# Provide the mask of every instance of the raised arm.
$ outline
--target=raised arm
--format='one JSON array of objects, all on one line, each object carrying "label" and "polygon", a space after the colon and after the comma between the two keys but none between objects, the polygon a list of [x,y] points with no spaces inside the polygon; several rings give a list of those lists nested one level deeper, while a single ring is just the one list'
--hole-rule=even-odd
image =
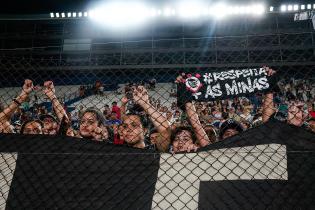
[{"label": "raised arm", "polygon": [[126,109],[128,108],[126,108],[128,101],[128,100],[126,96],[123,96],[122,100],[121,98],[121,105],[120,109],[121,113],[121,119],[123,119],[123,117],[124,117],[126,113]]},{"label": "raised arm", "polygon": [[264,95],[263,104],[262,116],[262,120],[263,122],[267,122],[274,113],[275,112],[275,108],[273,100],[273,93],[268,93]]},{"label": "raised arm", "polygon": [[24,84],[21,92],[19,96],[14,99],[13,100],[11,104],[3,110],[0,114],[0,132],[8,133],[12,133],[13,131],[11,127],[10,120],[12,115],[19,106],[27,99],[29,95],[33,90],[34,88],[33,83],[31,80],[27,79],[24,82]]},{"label": "raised arm", "polygon": [[157,148],[161,151],[168,151],[169,146],[170,142],[170,130],[171,130],[167,119],[162,114],[157,111],[155,107],[150,104],[147,90],[142,86],[138,86],[133,92],[133,98],[135,102],[139,104],[150,118],[158,132],[159,132],[160,136],[157,140],[156,143]]},{"label": "raised arm", "polygon": [[52,81],[48,81],[44,82],[44,87],[43,91],[44,93],[49,99],[52,103],[53,108],[60,122],[61,122],[64,118],[65,122],[69,122],[69,119],[66,113],[66,112],[61,104],[57,98],[55,94],[55,89],[54,85]]},{"label": "raised arm", "polygon": [[[275,111],[275,106],[273,100],[273,93],[271,92],[266,94],[265,95],[263,101],[262,119],[263,122],[267,122],[274,113]],[[277,72],[267,66],[266,69],[268,76],[271,76]]]},{"label": "raised arm", "polygon": [[207,135],[200,122],[199,117],[196,111],[196,109],[193,103],[192,102],[188,102],[185,106],[187,115],[190,122],[192,126],[198,141],[201,147],[205,147],[205,146],[209,145],[210,141]]},{"label": "raised arm", "polygon": [[294,125],[299,127],[302,126],[305,119],[304,118],[302,109],[304,104],[300,102],[301,103],[291,103],[289,106],[288,110],[287,123]]}]

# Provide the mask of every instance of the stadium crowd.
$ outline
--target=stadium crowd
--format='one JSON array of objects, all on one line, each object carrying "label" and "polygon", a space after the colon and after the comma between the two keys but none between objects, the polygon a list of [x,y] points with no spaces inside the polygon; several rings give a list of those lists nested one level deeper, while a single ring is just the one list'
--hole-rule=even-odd
[{"label": "stadium crowd", "polygon": [[[154,90],[156,81],[152,80],[148,87],[141,84],[130,84],[125,87],[124,94],[120,102],[114,101],[111,107],[105,103],[103,110],[92,107],[85,107],[80,105],[74,114],[67,111],[62,102],[57,98],[53,81],[45,81],[41,90],[50,101],[52,105],[53,110],[50,114],[45,106],[27,103],[32,91],[40,89],[30,79],[26,79],[21,92],[7,108],[0,104],[0,133],[42,134],[47,135],[64,135],[98,141],[103,141],[115,144],[124,144],[137,148],[145,148],[163,152],[189,152],[235,135],[262,124],[271,119],[279,120],[315,132],[315,85],[305,80],[284,79],[278,82],[278,91],[264,94],[256,93],[249,97],[239,97],[223,100],[204,102],[188,102],[180,109],[174,101],[170,107],[165,106],[162,98],[149,97],[148,89]],[[269,76],[276,74],[274,70],[267,68]],[[80,88],[80,96],[84,96],[84,89]],[[172,91],[169,96],[175,96]],[[181,78],[177,78],[176,82]]]}]

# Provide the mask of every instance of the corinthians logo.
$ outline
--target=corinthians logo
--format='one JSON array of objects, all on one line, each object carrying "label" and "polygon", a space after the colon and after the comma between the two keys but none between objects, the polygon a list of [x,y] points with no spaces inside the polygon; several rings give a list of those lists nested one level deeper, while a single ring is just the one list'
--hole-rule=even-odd
[{"label": "corinthians logo", "polygon": [[192,91],[190,92],[196,93],[202,86],[202,84],[199,79],[201,75],[197,74],[195,76],[191,76],[193,75],[188,74],[185,82],[187,90]]}]

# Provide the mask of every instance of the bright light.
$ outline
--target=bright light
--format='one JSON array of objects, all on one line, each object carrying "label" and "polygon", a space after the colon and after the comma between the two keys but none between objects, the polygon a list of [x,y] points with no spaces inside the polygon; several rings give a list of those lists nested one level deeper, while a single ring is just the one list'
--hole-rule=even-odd
[{"label": "bright light", "polygon": [[251,14],[249,13],[253,12],[254,7],[248,6],[246,6],[245,9],[245,14]]},{"label": "bright light", "polygon": [[271,12],[273,12],[274,11],[274,7],[272,5],[269,10]]},{"label": "bright light", "polygon": [[227,15],[231,15],[235,14],[235,9],[234,11],[235,8],[231,6],[229,7],[227,7],[226,10]]},{"label": "bright light", "polygon": [[63,13],[65,12],[61,13],[61,17],[64,18],[65,18],[65,13]]},{"label": "bright light", "polygon": [[169,17],[167,16],[171,16],[172,12],[173,11],[169,8],[165,8],[163,12],[164,16]]},{"label": "bright light", "polygon": [[312,9],[312,5],[311,4],[307,4],[307,9]]},{"label": "bright light", "polygon": [[80,17],[82,17],[82,12],[79,12],[78,15]]},{"label": "bright light", "polygon": [[281,12],[285,12],[287,10],[287,6],[285,5],[281,5],[281,9],[280,7]]},{"label": "bright light", "polygon": [[50,13],[50,17],[53,18],[54,18],[54,13]]},{"label": "bright light", "polygon": [[264,6],[259,4],[260,5],[255,5],[251,7],[251,11],[249,12],[253,12],[251,13],[258,15],[263,15],[261,14],[265,13],[265,7]]},{"label": "bright light", "polygon": [[[130,2],[113,2],[109,3],[106,3],[102,6],[100,6],[94,10],[94,14],[89,16],[96,22],[105,26],[117,28],[126,29],[128,25],[130,27],[142,24],[148,20],[151,15],[150,10],[144,5],[140,3]],[[171,14],[171,9],[168,13]]]},{"label": "bright light", "polygon": [[153,7],[150,11],[150,16],[153,17],[157,16],[157,12]]},{"label": "bright light", "polygon": [[76,16],[76,12],[73,12],[72,15],[75,19]]},{"label": "bright light", "polygon": [[181,2],[178,6],[178,15],[182,18],[196,18],[200,16],[203,12],[205,8],[208,8],[203,3],[196,1],[184,1],[186,2]]},{"label": "bright light", "polygon": [[293,10],[293,6],[292,5],[288,5],[288,11],[292,11]]},{"label": "bright light", "polygon": [[57,13],[54,15],[58,18],[61,16],[59,15],[61,14]]},{"label": "bright light", "polygon": [[294,11],[298,11],[299,6],[298,5],[294,5],[293,8]]},{"label": "bright light", "polygon": [[240,14],[245,14],[245,8],[246,7],[243,6],[239,7]]},{"label": "bright light", "polygon": [[67,14],[68,19],[69,18],[71,17],[71,13],[69,11]]},{"label": "bright light", "polygon": [[305,10],[305,5],[301,5],[301,10]]},{"label": "bright light", "polygon": [[[221,2],[221,3],[209,5],[202,0],[183,0],[174,5],[169,5],[164,8],[156,8],[148,7],[144,3],[131,1],[126,3],[121,0],[117,0],[99,5],[88,12],[70,13],[70,17],[77,17],[87,16],[96,22],[103,25],[118,28],[128,28],[125,26],[133,26],[141,24],[147,21],[151,18],[163,15],[165,17],[177,16],[186,20],[193,20],[197,18],[211,16],[218,19],[233,15],[238,15],[242,14],[245,15],[258,16],[264,14],[267,9],[264,4],[238,5],[229,5]],[[282,12],[295,10],[295,5],[282,5],[281,10]],[[269,9],[270,13],[274,11],[274,8],[272,5]]]},{"label": "bright light", "polygon": [[224,18],[227,14],[226,5],[222,3],[220,3],[216,5],[210,9],[211,16],[212,14],[215,18],[220,19]]},{"label": "bright light", "polygon": [[315,4],[313,4],[313,9],[315,9]]},{"label": "bright light", "polygon": [[88,15],[90,18],[94,18],[95,14],[95,11],[94,10],[90,10],[88,13]]},{"label": "bright light", "polygon": [[207,16],[209,13],[209,9],[207,8],[203,8],[202,13],[202,15]]}]

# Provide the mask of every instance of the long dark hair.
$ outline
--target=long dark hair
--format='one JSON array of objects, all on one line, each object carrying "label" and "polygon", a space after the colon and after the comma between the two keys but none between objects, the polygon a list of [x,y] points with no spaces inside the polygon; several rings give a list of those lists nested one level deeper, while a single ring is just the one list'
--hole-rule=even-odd
[{"label": "long dark hair", "polygon": [[171,143],[172,145],[177,135],[178,134],[184,130],[188,131],[190,132],[192,137],[193,143],[195,143],[197,139],[195,134],[193,130],[190,126],[180,126],[178,127],[172,131],[171,138]]},{"label": "long dark hair", "polygon": [[80,117],[80,121],[81,120],[85,113],[91,113],[95,114],[96,118],[98,122],[98,125],[105,125],[105,119],[102,113],[99,109],[95,108],[91,108],[93,107],[89,108],[88,108],[85,110],[84,111]]}]

